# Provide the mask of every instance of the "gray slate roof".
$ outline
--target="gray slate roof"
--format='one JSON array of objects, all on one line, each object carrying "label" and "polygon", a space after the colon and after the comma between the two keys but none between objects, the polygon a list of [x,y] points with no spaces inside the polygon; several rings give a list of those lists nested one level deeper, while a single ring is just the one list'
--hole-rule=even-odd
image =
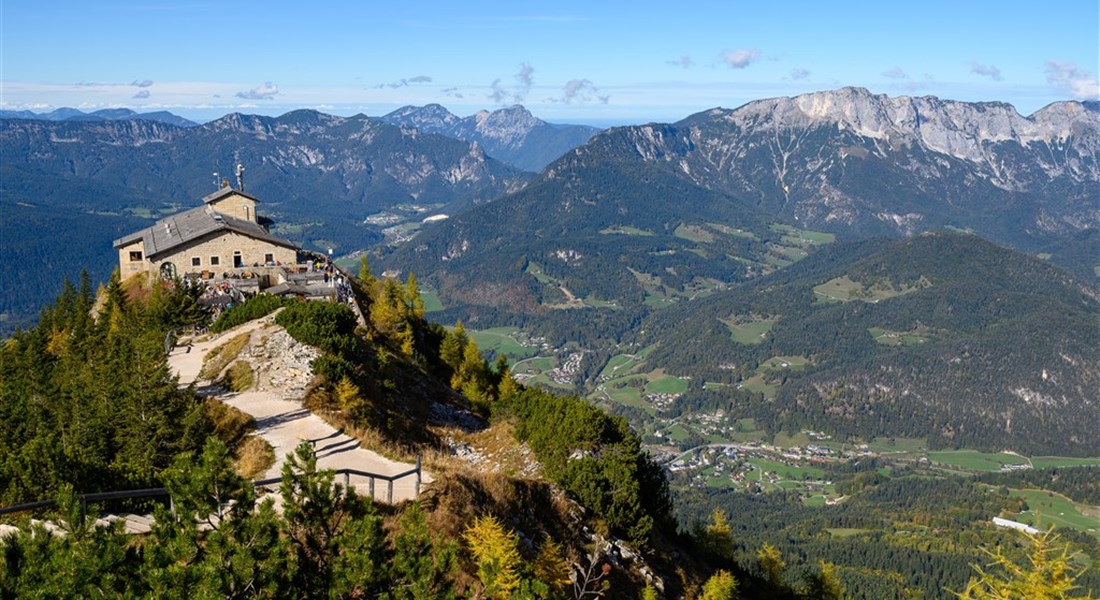
[{"label": "gray slate roof", "polygon": [[159,220],[151,227],[138,231],[114,241],[114,248],[120,248],[140,239],[144,241],[144,251],[147,258],[154,259],[158,256],[204,236],[223,231],[230,231],[291,249],[297,249],[296,244],[271,234],[258,224],[219,213],[208,206],[201,206]]}]

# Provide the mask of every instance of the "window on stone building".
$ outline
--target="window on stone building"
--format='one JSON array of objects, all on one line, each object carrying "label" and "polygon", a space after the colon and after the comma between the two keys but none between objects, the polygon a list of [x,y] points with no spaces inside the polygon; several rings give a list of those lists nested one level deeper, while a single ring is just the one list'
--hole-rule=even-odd
[{"label": "window on stone building", "polygon": [[219,265],[220,261],[218,256],[211,256],[210,259],[210,265],[215,266]]},{"label": "window on stone building", "polygon": [[199,257],[192,257],[191,262],[192,266],[201,266],[201,258]]},{"label": "window on stone building", "polygon": [[140,262],[143,257],[141,251],[129,251],[129,260],[132,262]]},{"label": "window on stone building", "polygon": [[273,254],[269,253],[267,253],[264,258],[265,262],[269,263],[274,262],[274,258]]}]

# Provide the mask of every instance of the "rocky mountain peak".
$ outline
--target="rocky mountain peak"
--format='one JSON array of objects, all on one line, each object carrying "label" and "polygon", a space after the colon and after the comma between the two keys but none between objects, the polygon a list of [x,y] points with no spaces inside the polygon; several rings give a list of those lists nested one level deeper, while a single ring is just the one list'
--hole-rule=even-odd
[{"label": "rocky mountain peak", "polygon": [[433,103],[422,107],[410,106],[405,106],[383,116],[382,119],[387,122],[408,127],[414,127],[425,132],[436,133],[446,133],[448,129],[453,127],[460,122],[459,118],[441,105]]}]

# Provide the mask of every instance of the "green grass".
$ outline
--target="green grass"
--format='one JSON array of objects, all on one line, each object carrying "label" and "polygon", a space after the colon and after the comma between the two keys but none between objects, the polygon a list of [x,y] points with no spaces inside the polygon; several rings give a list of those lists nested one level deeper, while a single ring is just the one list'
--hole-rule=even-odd
[{"label": "green grass", "polygon": [[677,423],[668,428],[666,432],[669,438],[673,441],[684,441],[690,436],[690,432],[683,426]]},{"label": "green grass", "polygon": [[591,297],[583,299],[583,305],[594,308],[604,308],[617,309],[621,307],[614,301],[607,301],[598,299]]},{"label": "green grass", "polygon": [[634,355],[620,354],[611,357],[601,371],[599,377],[613,378],[621,376],[630,372],[640,362]]},{"label": "green grass", "polygon": [[745,379],[742,383],[742,388],[752,392],[760,393],[769,398],[774,398],[777,389],[774,385],[767,383],[762,375],[756,375]]},{"label": "green grass", "polygon": [[826,506],[826,497],[823,495],[812,495],[814,496],[803,497],[801,500],[803,505],[807,507],[822,507]]},{"label": "green grass", "polygon": [[643,304],[652,308],[665,308],[676,303],[675,299],[662,297],[652,294],[647,294],[643,302]]},{"label": "green grass", "polygon": [[548,285],[556,285],[555,280],[544,273],[542,266],[533,262],[529,262],[525,271],[537,279],[540,283]]},{"label": "green grass", "polygon": [[513,327],[502,327],[483,330],[467,330],[467,334],[472,338],[481,350],[486,350],[505,355],[511,358],[524,358],[536,355],[539,349],[525,346],[516,341],[513,336],[520,331]]},{"label": "green grass", "polygon": [[920,344],[927,342],[930,338],[925,329],[919,329],[908,332],[899,332],[877,327],[872,327],[867,330],[878,344],[893,346],[904,346]]},{"label": "green grass", "polygon": [[884,283],[868,286],[862,283],[854,281],[845,275],[831,280],[814,287],[813,290],[820,302],[846,302],[854,300],[875,303],[882,300],[911,293],[932,285],[923,278],[911,284],[907,284],[897,288]]},{"label": "green grass", "polygon": [[787,225],[775,223],[769,227],[774,231],[783,234],[783,239],[791,238],[793,243],[805,246],[814,245],[821,245],[833,243],[837,237],[834,234],[801,229]]},{"label": "green grass", "polygon": [[757,236],[751,232],[746,231],[738,228],[734,228],[720,223],[706,223],[709,227],[726,235],[743,238],[752,239],[756,239]]},{"label": "green grass", "polygon": [[613,227],[608,227],[600,231],[600,233],[606,235],[613,234],[617,234],[641,236],[651,236],[655,234],[651,231],[645,230],[630,226],[611,226]]},{"label": "green grass", "polygon": [[357,275],[361,259],[349,257],[347,258],[342,258],[332,261],[332,262],[338,266],[351,271]]},{"label": "green grass", "polygon": [[553,369],[556,365],[556,360],[551,357],[533,357],[535,358],[526,359],[516,363],[513,366],[513,373],[520,374],[535,374],[544,372]]},{"label": "green grass", "polygon": [[987,453],[971,450],[929,452],[928,457],[932,462],[974,471],[989,472],[999,471],[1004,465],[1015,464],[1027,464],[1027,459],[1016,455],[1003,453]]},{"label": "green grass", "polygon": [[824,476],[824,472],[821,468],[806,466],[794,466],[771,460],[760,458],[750,458],[748,462],[752,463],[759,469],[770,472],[775,472],[781,479],[786,480],[818,479]]},{"label": "green grass", "polygon": [[674,231],[674,236],[698,243],[713,243],[715,240],[715,235],[705,227],[697,225],[680,224]]},{"label": "green grass", "polygon": [[922,438],[886,438],[881,437],[873,439],[869,444],[869,448],[877,452],[888,453],[894,452],[915,453],[923,452],[927,446],[926,440]]},{"label": "green grass", "polygon": [[760,368],[775,370],[788,369],[795,371],[804,369],[810,362],[807,358],[800,356],[776,356],[761,363]]},{"label": "green grass", "polygon": [[645,409],[650,408],[649,404],[642,398],[640,388],[630,386],[619,388],[614,388],[610,386],[605,386],[604,390],[610,400],[618,404]]},{"label": "green grass", "polygon": [[1047,456],[1042,457],[1032,457],[1032,463],[1035,468],[1067,467],[1078,466],[1100,466],[1100,457],[1091,458],[1057,457]]},{"label": "green grass", "polygon": [[765,319],[741,316],[737,316],[721,321],[730,331],[734,341],[741,344],[752,345],[761,343],[765,338],[767,334],[778,319],[774,318]]},{"label": "green grass", "polygon": [[[1078,506],[1063,496],[1055,493],[1042,490],[1011,490],[1011,496],[1023,498],[1028,503],[1028,510],[1020,514],[1016,520],[1033,525],[1039,523],[1038,527],[1045,527],[1053,525],[1057,528],[1068,528],[1086,532],[1100,539],[1100,518],[1087,516],[1081,513]],[[1094,514],[1100,514],[1100,507],[1093,507]]]},{"label": "green grass", "polygon": [[444,310],[444,307],[438,293],[433,290],[421,290],[420,294],[424,305],[425,314]]},{"label": "green grass", "polygon": [[646,393],[659,394],[678,394],[686,392],[688,388],[688,382],[684,379],[677,377],[667,376],[652,380],[646,385],[645,389]]},{"label": "green grass", "polygon": [[825,530],[834,538],[846,538],[868,532],[871,530],[859,528],[826,528]]}]

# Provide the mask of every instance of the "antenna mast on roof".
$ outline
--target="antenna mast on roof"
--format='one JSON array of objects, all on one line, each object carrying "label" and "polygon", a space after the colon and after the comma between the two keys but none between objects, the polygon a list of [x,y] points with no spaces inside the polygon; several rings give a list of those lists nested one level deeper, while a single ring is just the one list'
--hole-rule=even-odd
[{"label": "antenna mast on roof", "polygon": [[236,174],[238,186],[239,191],[244,192],[244,173],[245,169],[241,163],[238,163],[236,169]]},{"label": "antenna mast on roof", "polygon": [[219,189],[221,185],[221,182],[219,174],[216,170],[213,173],[213,182],[216,189]]}]

